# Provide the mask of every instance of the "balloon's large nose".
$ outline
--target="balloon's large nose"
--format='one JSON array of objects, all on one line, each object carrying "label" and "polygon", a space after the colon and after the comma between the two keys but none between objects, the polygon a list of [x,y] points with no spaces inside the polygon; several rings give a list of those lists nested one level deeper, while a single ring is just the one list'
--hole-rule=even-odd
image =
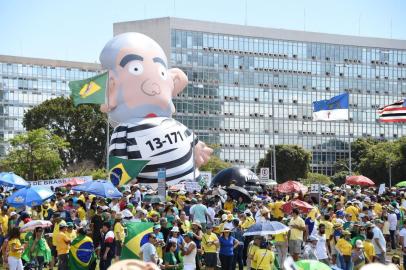
[{"label": "balloon's large nose", "polygon": [[161,93],[161,90],[159,85],[153,81],[149,79],[147,79],[142,83],[141,88],[142,92],[149,96],[153,96],[158,95]]}]

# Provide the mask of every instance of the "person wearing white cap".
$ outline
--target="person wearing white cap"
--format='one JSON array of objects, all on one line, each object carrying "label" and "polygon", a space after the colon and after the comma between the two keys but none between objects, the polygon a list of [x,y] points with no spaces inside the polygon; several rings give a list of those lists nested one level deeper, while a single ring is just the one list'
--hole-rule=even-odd
[{"label": "person wearing white cap", "polygon": [[308,237],[308,241],[305,245],[303,253],[303,257],[304,259],[313,260],[318,260],[317,256],[316,255],[316,250],[318,239],[315,235],[311,235]]},{"label": "person wearing white cap", "polygon": [[360,239],[356,240],[355,247],[352,252],[352,259],[354,270],[358,270],[364,265],[365,265],[366,260],[365,256],[364,251],[363,252],[364,246],[362,240],[358,240]]}]

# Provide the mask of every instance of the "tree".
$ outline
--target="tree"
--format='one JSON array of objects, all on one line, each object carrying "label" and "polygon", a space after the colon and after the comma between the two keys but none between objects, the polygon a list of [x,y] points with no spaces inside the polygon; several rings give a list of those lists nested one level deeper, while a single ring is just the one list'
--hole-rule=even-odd
[{"label": "tree", "polygon": [[307,172],[307,178],[302,181],[305,185],[315,184],[319,184],[328,185],[332,184],[331,178],[327,176],[322,174],[317,173],[313,173],[309,172],[308,174]]},{"label": "tree", "polygon": [[69,151],[60,153],[65,168],[72,164],[88,160],[93,160],[97,167],[103,167],[106,153],[106,116],[100,112],[97,105],[82,105],[74,107],[70,98],[59,97],[54,99],[48,100],[29,110],[24,114],[23,125],[27,130],[31,130],[40,128],[44,128],[51,131],[51,133],[59,136],[66,140],[70,145]]},{"label": "tree", "polygon": [[331,177],[332,182],[337,186],[340,186],[345,183],[346,178],[349,174],[349,171],[339,171],[341,172],[337,172],[332,176]]},{"label": "tree", "polygon": [[212,155],[209,160],[207,164],[204,165],[199,168],[202,171],[209,171],[213,173],[211,174],[216,174],[220,171],[224,169],[229,168],[233,165],[222,160],[217,156],[216,155]]},{"label": "tree", "polygon": [[[305,178],[308,172],[311,159],[311,153],[305,150],[301,147],[296,145],[275,145],[276,167],[276,175],[278,180],[282,182],[288,180],[296,179],[301,178]],[[258,163],[257,168],[264,167],[272,168],[272,150],[269,150],[264,157]]]},{"label": "tree", "polygon": [[3,170],[12,171],[24,178],[29,180],[48,179],[57,176],[61,171],[63,163],[60,157],[60,152],[66,152],[69,145],[65,140],[56,135],[51,134],[50,132],[44,129],[36,129],[16,136],[10,140],[11,149],[5,158],[0,161],[1,166]]},{"label": "tree", "polygon": [[389,182],[389,169],[392,173],[392,182],[403,180],[406,175],[405,169],[406,160],[403,154],[403,150],[406,144],[406,140],[403,138],[396,141],[390,141],[380,142],[368,148],[364,154],[360,157],[359,171],[361,174],[366,176],[374,180],[376,184]]},{"label": "tree", "polygon": [[[359,138],[351,143],[351,155],[352,163],[351,161],[353,171],[358,171],[361,160],[372,146],[376,145],[381,142],[380,141],[374,138]],[[343,168],[341,171],[349,170],[347,168]],[[344,164],[348,164],[348,160],[346,160]]]}]

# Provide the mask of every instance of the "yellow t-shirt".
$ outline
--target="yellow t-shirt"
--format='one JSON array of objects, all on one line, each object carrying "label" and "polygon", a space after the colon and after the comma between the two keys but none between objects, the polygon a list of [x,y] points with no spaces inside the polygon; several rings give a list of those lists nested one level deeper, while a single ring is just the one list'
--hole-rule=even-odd
[{"label": "yellow t-shirt", "polygon": [[351,217],[351,221],[354,222],[358,221],[358,217],[359,209],[354,206],[351,205],[349,206],[345,209],[345,213],[353,215]]},{"label": "yellow t-shirt", "polygon": [[285,203],[282,201],[276,201],[273,205],[273,210],[272,214],[274,218],[283,218],[284,216],[284,214],[282,210],[282,205]]},{"label": "yellow t-shirt", "polygon": [[340,238],[337,242],[336,247],[342,255],[351,255],[352,253],[352,247],[351,243],[350,243],[346,240],[344,238]]},{"label": "yellow t-shirt", "polygon": [[186,220],[182,222],[183,224],[181,226],[182,229],[185,233],[190,231],[191,229],[191,224],[189,220]]},{"label": "yellow t-shirt", "polygon": [[57,236],[59,233],[59,223],[58,223],[54,225],[54,228],[52,236],[52,242],[53,246],[56,246],[57,240],[56,241]]},{"label": "yellow t-shirt", "polygon": [[248,254],[248,256],[252,256],[251,264],[251,268],[257,269],[257,264],[255,260],[254,259],[255,254],[258,249],[259,251],[259,247],[253,244],[249,247]]},{"label": "yellow t-shirt", "polygon": [[0,218],[0,224],[2,227],[2,233],[0,233],[1,234],[4,236],[5,235],[8,233],[8,223],[9,219],[8,215],[2,215],[1,213]]},{"label": "yellow t-shirt", "polygon": [[59,232],[56,237],[56,245],[57,254],[60,255],[69,253],[70,246],[71,245],[65,242],[72,240],[63,232]]},{"label": "yellow t-shirt", "polygon": [[325,220],[320,221],[320,224],[324,224],[325,226],[325,233],[327,241],[329,241],[330,238],[334,231],[333,227],[333,223],[329,221]]},{"label": "yellow t-shirt", "polygon": [[217,238],[216,234],[212,233],[210,235],[206,233],[204,234],[203,235],[202,240],[201,245],[202,243],[202,247],[205,253],[216,253],[217,249],[216,245],[214,243],[210,245],[209,246],[208,242],[218,242],[218,238]]},{"label": "yellow t-shirt", "polygon": [[370,263],[371,263],[373,259],[376,255],[374,246],[371,242],[370,240],[365,240],[363,243],[364,247],[364,251],[365,255]]},{"label": "yellow t-shirt", "polygon": [[21,243],[19,239],[16,238],[8,242],[8,251],[9,249],[8,255],[17,258],[21,258],[21,257],[23,250],[19,250],[14,252],[12,250],[12,245],[14,244],[16,249],[21,248]]},{"label": "yellow t-shirt", "polygon": [[273,265],[274,259],[275,258],[274,254],[271,250],[265,249],[259,249],[255,252],[253,260],[256,262],[256,266],[255,269],[267,270],[271,270]]},{"label": "yellow t-shirt", "polygon": [[241,228],[244,230],[248,229],[248,228],[254,224],[255,224],[255,220],[251,217],[247,217],[243,223],[241,224]]},{"label": "yellow t-shirt", "polygon": [[224,210],[229,211],[232,213],[234,209],[234,202],[232,201],[226,201],[224,204]]},{"label": "yellow t-shirt", "polygon": [[309,217],[314,221],[316,218],[320,213],[318,208],[317,207],[313,207],[309,213],[308,213],[307,217]]},{"label": "yellow t-shirt", "polygon": [[274,240],[277,242],[286,242],[286,237],[287,233],[286,232],[284,233],[277,234],[274,236]]},{"label": "yellow t-shirt", "polygon": [[65,234],[70,238],[68,239],[74,240],[77,236],[77,234],[75,230],[72,230],[72,232],[68,232],[68,230]]},{"label": "yellow t-shirt", "polygon": [[[303,233],[304,231],[294,228],[291,228],[290,235],[290,240],[302,240],[303,242]],[[293,225],[299,226],[303,228],[305,228],[305,224],[304,220],[300,217],[299,216],[294,219],[292,218],[289,224],[290,226]]]},{"label": "yellow t-shirt", "polygon": [[123,242],[125,238],[125,232],[124,228],[120,222],[117,222],[114,226],[114,230],[115,240]]},{"label": "yellow t-shirt", "polygon": [[375,213],[376,214],[379,216],[382,214],[382,205],[379,203],[375,203],[373,210]]},{"label": "yellow t-shirt", "polygon": [[81,221],[85,221],[86,219],[86,211],[82,208],[84,207],[79,207],[77,210],[78,216]]}]

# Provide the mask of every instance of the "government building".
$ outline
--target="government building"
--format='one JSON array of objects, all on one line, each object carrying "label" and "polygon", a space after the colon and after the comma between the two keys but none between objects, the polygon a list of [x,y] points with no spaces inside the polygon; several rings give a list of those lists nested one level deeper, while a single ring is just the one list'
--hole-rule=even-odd
[{"label": "government building", "polygon": [[[390,140],[406,135],[406,125],[394,124],[382,124],[377,121],[377,108],[406,97],[406,41],[400,40],[337,35],[227,24],[166,17],[137,21],[115,23],[113,27],[114,35],[126,32],[140,32],[152,37],[162,46],[168,57],[169,65],[183,69],[189,78],[188,87],[174,99],[177,111],[174,117],[194,131],[202,141],[220,146],[217,150],[222,159],[236,165],[251,168],[276,144],[297,144],[312,152],[312,171],[328,175],[334,174],[334,161],[348,159],[349,143],[362,136]],[[101,68],[94,64],[0,56],[0,136],[5,139],[23,131],[21,123],[24,110],[52,97],[69,94],[67,81],[93,76]],[[327,99],[345,92],[350,94],[350,121],[312,122],[312,101]]]}]

